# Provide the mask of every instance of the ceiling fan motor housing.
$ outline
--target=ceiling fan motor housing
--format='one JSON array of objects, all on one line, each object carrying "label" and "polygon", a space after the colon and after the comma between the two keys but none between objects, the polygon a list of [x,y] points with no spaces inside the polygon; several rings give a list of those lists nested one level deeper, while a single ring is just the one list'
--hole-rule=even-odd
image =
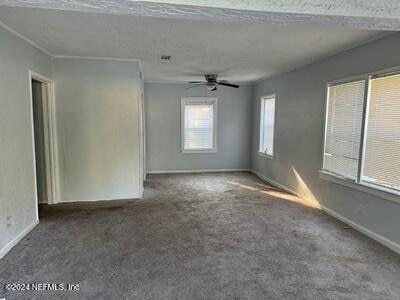
[{"label": "ceiling fan motor housing", "polygon": [[205,78],[207,82],[212,83],[217,83],[217,75],[215,74],[209,74],[205,75]]},{"label": "ceiling fan motor housing", "polygon": [[212,91],[216,91],[217,89],[217,75],[215,74],[207,74],[206,73],[205,78],[207,82],[206,85],[209,90]]},{"label": "ceiling fan motor housing", "polygon": [[239,88],[239,85],[230,83],[228,81],[224,80],[217,81],[217,74],[207,74],[203,76],[205,76],[206,82],[196,82],[198,81],[188,82],[191,84],[195,84],[195,86],[201,85],[205,85],[208,89],[210,91],[215,91],[217,90],[217,86],[220,85],[236,88]]}]

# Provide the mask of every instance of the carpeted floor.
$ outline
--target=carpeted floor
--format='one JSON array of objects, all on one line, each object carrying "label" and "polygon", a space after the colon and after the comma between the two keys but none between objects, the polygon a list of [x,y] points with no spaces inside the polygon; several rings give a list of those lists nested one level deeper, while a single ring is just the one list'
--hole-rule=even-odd
[{"label": "carpeted floor", "polygon": [[79,291],[44,291],[6,292],[0,287],[0,295],[9,299],[234,299],[400,299],[400,256],[317,209],[301,203],[300,199],[268,186],[250,173],[217,173],[209,174],[150,175],[146,186],[144,199],[139,200],[57,205],[41,208],[41,223],[0,261],[0,283],[70,283],[79,285]]}]

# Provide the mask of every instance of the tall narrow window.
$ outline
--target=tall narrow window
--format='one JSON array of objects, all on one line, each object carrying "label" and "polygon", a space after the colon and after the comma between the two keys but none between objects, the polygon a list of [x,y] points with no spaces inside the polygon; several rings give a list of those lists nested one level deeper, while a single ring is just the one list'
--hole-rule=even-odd
[{"label": "tall narrow window", "polygon": [[400,190],[400,75],[372,78],[370,84],[370,92],[366,131],[365,138],[365,156],[362,176],[362,180],[375,184],[395,189]]},{"label": "tall narrow window", "polygon": [[365,86],[365,81],[359,81],[338,85],[333,85],[328,87],[328,94],[327,111],[325,133],[325,147],[323,161],[323,168],[328,171],[353,179],[357,179],[358,170],[359,154],[363,113],[364,94]]},{"label": "tall narrow window", "polygon": [[274,140],[274,134],[275,112],[275,94],[270,96],[264,97],[261,100],[260,128],[259,153],[270,156],[273,156]]},{"label": "tall narrow window", "polygon": [[182,116],[182,152],[187,153],[216,152],[216,129],[217,107],[217,98],[182,98],[182,106],[181,110]]}]

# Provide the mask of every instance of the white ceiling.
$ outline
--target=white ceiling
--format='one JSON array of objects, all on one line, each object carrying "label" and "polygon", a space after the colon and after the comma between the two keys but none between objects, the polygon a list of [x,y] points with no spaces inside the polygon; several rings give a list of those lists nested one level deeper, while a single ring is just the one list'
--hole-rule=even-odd
[{"label": "white ceiling", "polygon": [[[275,25],[263,23],[247,23],[194,21],[181,19],[147,17],[128,15],[99,14],[79,12],[29,8],[0,7],[0,21],[54,55],[104,57],[139,59],[143,62],[144,73],[146,81],[186,82],[185,81],[202,79],[202,73],[219,73],[220,78],[236,82],[253,82],[263,78],[299,67],[381,36],[383,32],[327,27],[315,27],[300,25]],[[172,62],[168,64],[159,64],[158,55],[172,55]]]},{"label": "white ceiling", "polygon": [[399,0],[386,0],[382,1],[372,0],[359,0],[355,1],[343,0],[244,0],[120,0],[0,0],[0,6],[23,7],[76,11],[125,15],[147,16],[194,20],[223,21],[247,22],[251,23],[260,22],[266,22],[281,24],[297,24],[338,26],[356,29],[381,30],[389,30],[396,31],[400,30],[400,9]]}]

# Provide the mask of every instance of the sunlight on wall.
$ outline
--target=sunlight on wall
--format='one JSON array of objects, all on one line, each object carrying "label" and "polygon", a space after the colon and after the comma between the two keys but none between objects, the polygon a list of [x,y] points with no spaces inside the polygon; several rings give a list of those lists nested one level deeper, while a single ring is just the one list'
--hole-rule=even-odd
[{"label": "sunlight on wall", "polygon": [[303,179],[294,167],[292,167],[292,171],[293,171],[297,181],[297,185],[296,192],[304,198],[304,201],[306,201],[310,203],[313,203],[313,205],[319,207],[320,209],[320,204]]}]

